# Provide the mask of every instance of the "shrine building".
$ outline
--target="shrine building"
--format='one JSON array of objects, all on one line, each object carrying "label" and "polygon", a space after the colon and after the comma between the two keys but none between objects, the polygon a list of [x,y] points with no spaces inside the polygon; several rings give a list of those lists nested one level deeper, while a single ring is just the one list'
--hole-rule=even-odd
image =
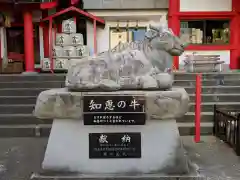
[{"label": "shrine building", "polygon": [[[208,55],[220,55],[220,59],[224,62],[224,68],[228,70],[240,69],[240,3],[236,0],[131,0],[0,0],[0,66],[1,68],[0,73],[43,72],[41,71],[53,72],[55,67],[46,67],[44,62],[52,58],[52,50],[56,37],[56,33],[61,33],[63,20],[73,18],[77,27],[77,33],[83,33],[84,45],[88,47],[90,56],[114,47],[120,42],[127,42],[137,40],[143,40],[145,32],[148,28],[149,23],[154,22],[166,23],[172,29],[174,33],[180,36],[183,41],[188,43],[189,45],[183,55],[179,57],[174,57],[174,69],[181,69],[185,55],[193,53]],[[63,69],[67,68],[61,67]]]}]

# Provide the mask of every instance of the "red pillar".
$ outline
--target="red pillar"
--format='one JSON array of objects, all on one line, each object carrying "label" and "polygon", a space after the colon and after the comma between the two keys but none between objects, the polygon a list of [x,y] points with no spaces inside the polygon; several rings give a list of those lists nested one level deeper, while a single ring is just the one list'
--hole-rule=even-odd
[{"label": "red pillar", "polygon": [[[180,29],[180,22],[178,17],[178,13],[180,8],[180,1],[178,0],[169,0],[169,5],[168,20],[168,24],[169,28],[171,28],[176,35],[179,35]],[[175,69],[178,69],[179,67],[179,57],[173,57],[174,59],[173,66],[174,64]]]},{"label": "red pillar", "polygon": [[238,1],[239,0],[232,0],[232,11],[234,12],[235,16],[232,20],[230,26],[230,33],[231,37],[230,42],[233,46],[233,49],[231,50],[230,63],[230,69],[240,69],[240,49],[240,5]]},{"label": "red pillar", "polygon": [[[59,33],[62,33],[62,21],[59,21],[57,25],[57,31],[55,32]],[[62,10],[60,7],[58,7],[56,8],[57,12],[58,12]]]},{"label": "red pillar", "polygon": [[58,24],[57,25],[57,33],[62,33],[62,24],[60,23]]},{"label": "red pillar", "polygon": [[240,18],[236,16],[236,17],[233,18],[230,27],[230,33],[231,37],[230,42],[232,45],[233,49],[231,49],[230,60],[230,69],[237,69],[239,68],[239,64],[240,50],[240,38],[239,34],[240,28],[240,22],[239,24]]},{"label": "red pillar", "polygon": [[[44,52],[44,56],[45,58],[49,57],[49,37],[48,26],[45,24],[44,23],[43,30],[43,40]],[[44,18],[48,17],[48,10],[43,10],[42,13],[42,17]]]},{"label": "red pillar", "polygon": [[201,82],[202,76],[201,74],[197,74],[196,77],[196,86],[195,90],[196,88],[195,95],[196,93],[195,98],[195,141],[196,143],[200,142],[201,132],[201,94],[202,86]]},{"label": "red pillar", "polygon": [[30,11],[25,11],[23,15],[24,23],[24,43],[25,61],[25,71],[28,72],[34,72],[34,50],[33,33],[33,28],[32,15]]},{"label": "red pillar", "polygon": [[50,61],[50,67],[52,74],[54,71],[53,70],[54,66],[52,50],[53,46],[53,35],[52,31],[53,27],[53,20],[54,19],[50,18],[49,23],[49,31],[48,29],[49,35],[49,41],[50,39],[49,44],[49,48],[50,46],[49,50],[49,54],[50,56],[49,55]]}]

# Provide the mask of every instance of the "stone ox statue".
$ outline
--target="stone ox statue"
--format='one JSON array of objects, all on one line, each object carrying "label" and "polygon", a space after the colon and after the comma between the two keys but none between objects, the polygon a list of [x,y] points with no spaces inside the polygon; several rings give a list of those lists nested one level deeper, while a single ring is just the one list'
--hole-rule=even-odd
[{"label": "stone ox statue", "polygon": [[171,30],[162,26],[152,26],[151,24],[149,30],[145,33],[145,37],[143,41],[132,42],[123,44],[121,43],[112,50],[98,54],[96,57],[87,57],[75,62],[70,63],[66,80],[66,86],[71,90],[84,90],[96,89],[103,90],[136,89],[168,89],[172,87],[173,77],[170,70],[172,65],[172,56],[180,56],[184,51],[185,46],[184,45],[177,36],[175,36]]}]

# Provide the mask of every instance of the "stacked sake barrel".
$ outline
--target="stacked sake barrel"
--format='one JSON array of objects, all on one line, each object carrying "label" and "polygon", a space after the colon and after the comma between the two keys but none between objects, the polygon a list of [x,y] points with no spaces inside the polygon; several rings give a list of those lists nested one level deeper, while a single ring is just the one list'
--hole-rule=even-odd
[{"label": "stacked sake barrel", "polygon": [[[89,52],[88,47],[84,45],[83,36],[81,33],[77,33],[76,23],[71,19],[63,21],[62,26],[62,33],[57,33],[55,43],[53,47],[52,54],[53,52],[53,69],[56,70],[67,70],[69,65],[73,61],[78,61],[82,59],[84,57],[89,56]],[[45,61],[43,64],[43,69],[50,69],[50,59],[45,59]]]}]

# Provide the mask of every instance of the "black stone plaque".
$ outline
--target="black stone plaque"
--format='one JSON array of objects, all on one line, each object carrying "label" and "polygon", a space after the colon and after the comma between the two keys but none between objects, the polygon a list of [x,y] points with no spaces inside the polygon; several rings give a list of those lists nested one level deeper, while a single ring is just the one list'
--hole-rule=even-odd
[{"label": "black stone plaque", "polygon": [[83,100],[84,104],[83,111],[84,125],[144,125],[146,120],[145,105],[145,97],[141,96],[108,96],[101,95],[97,96],[84,96]]},{"label": "black stone plaque", "polygon": [[141,158],[141,133],[134,133],[130,132],[132,133],[90,133],[89,136],[89,158],[91,159],[95,159],[116,158]]}]

